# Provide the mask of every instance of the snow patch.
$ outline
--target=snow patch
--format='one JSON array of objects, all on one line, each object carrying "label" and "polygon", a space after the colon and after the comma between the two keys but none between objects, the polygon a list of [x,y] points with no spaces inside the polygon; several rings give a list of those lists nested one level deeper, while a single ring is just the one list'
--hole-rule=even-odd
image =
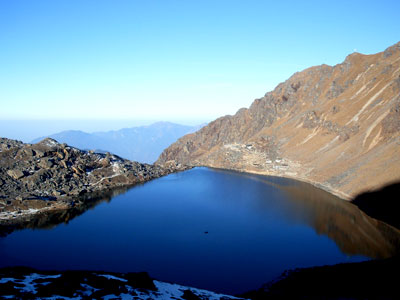
[{"label": "snow patch", "polygon": [[47,138],[45,139],[41,142],[44,145],[51,147],[53,147],[59,144],[56,140],[49,138]]},{"label": "snow patch", "polygon": [[[137,297],[135,297],[129,294],[123,294],[123,293],[117,296],[113,294],[104,296],[103,295],[102,299],[107,300],[116,299],[129,300],[133,299],[137,299]],[[154,299],[152,298],[146,297],[148,298],[142,298],[145,299]]]},{"label": "snow patch", "polygon": [[42,275],[35,273],[33,273],[24,277],[26,278],[21,280],[17,279],[14,279],[14,283],[25,285],[26,286],[20,287],[16,286],[15,288],[28,293],[36,294],[36,285],[41,284],[43,283],[35,283],[34,281],[38,279],[45,279],[58,278],[62,275],[61,274],[57,275]]},{"label": "snow patch", "polygon": [[[0,213],[0,219],[6,219],[15,218],[18,216],[35,214],[36,213],[39,211],[39,209],[33,209],[31,208],[29,209],[17,211],[3,212]],[[45,207],[41,209],[40,210],[45,210],[49,208],[47,207]]]},{"label": "snow patch", "polygon": [[[102,299],[122,299],[126,300],[137,299],[155,299],[153,300],[181,299],[185,291],[190,290],[195,295],[202,299],[218,300],[223,299],[244,299],[217,293],[210,291],[174,284],[154,280],[153,282],[157,289],[156,291],[137,288],[126,285],[127,293],[122,293],[118,295],[112,294],[103,296]],[[15,288],[20,290],[22,292],[32,295],[30,297],[35,298],[33,295],[37,294],[36,286],[41,285],[46,285],[51,282],[35,282],[35,280],[42,279],[50,279],[59,278],[62,274],[54,275],[44,275],[33,273],[32,274],[24,276],[24,279],[9,278],[8,277],[0,279],[0,283],[5,283],[12,282],[16,284]],[[55,295],[41,298],[42,299],[53,300],[60,299],[69,300],[73,299],[76,300],[89,297],[95,292],[101,290],[84,283],[79,284],[83,288],[76,290],[73,297],[67,297],[59,295]],[[117,280],[123,282],[128,282],[128,280],[113,275],[105,274],[96,274],[97,276],[101,276],[110,279]],[[14,299],[13,295],[6,295],[2,298],[9,299]]]},{"label": "snow patch", "polygon": [[154,280],[154,283],[160,294],[159,297],[153,299],[170,299],[173,297],[178,298],[182,297],[184,291],[189,290],[201,298],[212,300],[220,300],[221,298],[228,299],[242,299],[244,298],[239,298],[222,294],[220,294],[206,290],[194,288],[190,288],[190,287],[167,283]]},{"label": "snow patch", "polygon": [[99,274],[96,276],[101,276],[107,278],[107,279],[111,279],[118,280],[124,282],[128,282],[128,280],[121,278],[111,275],[103,274]]},{"label": "snow patch", "polygon": [[61,299],[66,300],[80,300],[83,298],[79,296],[75,297],[68,297],[56,295],[52,295],[54,296],[41,298],[39,299],[53,300],[57,300]]},{"label": "snow patch", "polygon": [[94,292],[98,291],[100,289],[97,289],[87,284],[81,283],[80,285],[85,289],[87,290],[81,292],[86,296],[89,296]]},{"label": "snow patch", "polygon": [[113,172],[118,173],[121,171],[121,167],[119,163],[115,162],[114,162],[110,165],[112,165]]}]

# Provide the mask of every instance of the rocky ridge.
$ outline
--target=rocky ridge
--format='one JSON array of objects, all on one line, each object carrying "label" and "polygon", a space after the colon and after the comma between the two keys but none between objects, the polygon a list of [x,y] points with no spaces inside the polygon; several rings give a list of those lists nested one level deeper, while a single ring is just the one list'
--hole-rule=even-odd
[{"label": "rocky ridge", "polygon": [[400,181],[400,42],[379,53],[371,55],[356,53],[348,55],[344,62],[334,66],[322,65],[309,68],[294,75],[261,98],[255,100],[248,109],[243,107],[235,115],[222,117],[210,123],[195,133],[184,136],[165,150],[158,159],[158,163],[174,162],[196,166],[206,166],[294,178],[312,183],[329,191],[345,199],[349,199],[364,191],[378,188],[393,181]]},{"label": "rocky ridge", "polygon": [[81,205],[85,195],[89,195],[93,193],[113,189],[117,187],[132,185],[143,182],[185,169],[186,168],[178,164],[152,165],[129,161],[109,153],[103,154],[90,151],[83,151],[65,144],[61,144],[52,139],[47,138],[36,144],[28,144],[0,137],[0,223],[9,220],[21,220],[26,215],[30,215],[49,210],[65,209]]}]

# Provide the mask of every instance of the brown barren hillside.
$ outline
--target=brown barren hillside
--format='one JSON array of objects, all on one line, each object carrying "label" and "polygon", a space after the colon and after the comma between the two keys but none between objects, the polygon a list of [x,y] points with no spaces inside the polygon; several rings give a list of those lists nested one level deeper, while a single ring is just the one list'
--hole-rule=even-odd
[{"label": "brown barren hillside", "polygon": [[394,181],[400,181],[400,42],[382,52],[369,56],[358,53],[349,54],[343,63],[333,66],[324,65],[312,67],[297,73],[260,99],[256,99],[248,109],[242,108],[233,116],[221,117],[195,133],[184,136],[165,150],[158,159],[158,163],[163,164],[170,161],[197,166],[206,166],[272,175],[290,177],[310,182],[342,197],[348,199],[364,191],[377,188]]}]

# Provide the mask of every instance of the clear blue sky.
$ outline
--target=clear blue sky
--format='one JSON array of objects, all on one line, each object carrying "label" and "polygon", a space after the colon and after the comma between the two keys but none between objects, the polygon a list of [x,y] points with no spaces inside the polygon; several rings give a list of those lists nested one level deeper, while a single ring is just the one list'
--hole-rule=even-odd
[{"label": "clear blue sky", "polygon": [[[379,52],[400,40],[400,1],[217,1],[117,1],[81,1],[2,0],[0,5],[0,124],[7,120],[110,120],[123,120],[134,121],[165,120],[189,123],[208,121],[223,115],[235,113],[239,108],[249,106],[254,99],[262,96],[295,72],[311,66],[324,63],[332,65],[342,62],[347,55],[355,51],[367,54]],[[8,129],[1,124],[0,136]]]}]

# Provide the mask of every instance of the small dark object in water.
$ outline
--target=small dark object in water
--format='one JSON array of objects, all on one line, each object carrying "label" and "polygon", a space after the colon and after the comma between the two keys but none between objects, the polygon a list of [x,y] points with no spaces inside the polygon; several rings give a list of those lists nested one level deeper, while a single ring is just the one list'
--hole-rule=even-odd
[{"label": "small dark object in water", "polygon": [[208,234],[208,231],[203,232],[206,234]]}]

